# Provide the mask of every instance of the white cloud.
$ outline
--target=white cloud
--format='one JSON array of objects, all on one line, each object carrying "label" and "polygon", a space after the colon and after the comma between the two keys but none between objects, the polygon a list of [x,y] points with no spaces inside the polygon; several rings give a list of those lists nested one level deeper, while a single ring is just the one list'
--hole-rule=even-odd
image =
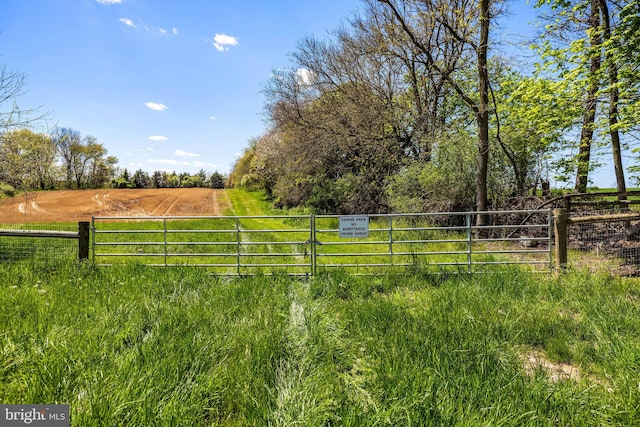
[{"label": "white cloud", "polygon": [[305,68],[299,68],[296,72],[296,76],[299,84],[305,85],[307,86],[311,84],[313,80],[314,76],[313,72]]},{"label": "white cloud", "polygon": [[165,105],[161,103],[151,102],[146,102],[145,105],[150,109],[156,111],[163,111],[167,109],[168,107]]},{"label": "white cloud", "polygon": [[119,21],[130,27],[136,28],[136,26],[133,22],[132,20],[125,18],[120,18]]},{"label": "white cloud", "polygon": [[148,139],[154,141],[161,141],[159,142],[167,141],[168,139],[168,137],[160,135],[152,135],[154,136],[149,136]]},{"label": "white cloud", "polygon": [[174,27],[173,27],[172,31],[174,35],[178,35],[179,33],[178,29]]},{"label": "white cloud", "polygon": [[182,150],[175,150],[174,153],[175,155],[183,157],[199,157],[200,155],[201,154],[186,152]]},{"label": "white cloud", "polygon": [[209,116],[209,119],[213,121],[213,120],[217,120],[217,117],[212,115],[213,116]]},{"label": "white cloud", "polygon": [[188,166],[190,165],[188,161],[183,161],[179,162],[174,159],[149,159],[148,162],[151,163],[165,164],[179,166]]},{"label": "white cloud", "polygon": [[212,44],[218,51],[227,51],[229,48],[229,46],[235,46],[238,44],[238,40],[235,37],[223,34],[216,34],[213,39],[206,39],[207,42]]},{"label": "white cloud", "polygon": [[[146,161],[151,164],[158,165],[166,165],[166,169],[163,169],[168,172],[175,171],[177,167],[183,167],[187,169],[204,169],[219,170],[223,168],[228,167],[230,165],[219,164],[210,162],[192,161],[178,161],[174,159],[150,159]],[[158,169],[155,165],[153,169]],[[140,167],[136,167],[131,169],[136,169]]]},{"label": "white cloud", "polygon": [[103,4],[109,5],[112,4],[119,4],[123,1],[119,0],[96,0],[98,3]]},{"label": "white cloud", "polygon": [[158,31],[162,34],[166,34],[167,32],[167,30],[163,28],[159,28]]},{"label": "white cloud", "polygon": [[217,170],[229,166],[227,165],[217,163],[209,162],[194,161],[190,164],[194,167],[200,169],[213,169]]}]

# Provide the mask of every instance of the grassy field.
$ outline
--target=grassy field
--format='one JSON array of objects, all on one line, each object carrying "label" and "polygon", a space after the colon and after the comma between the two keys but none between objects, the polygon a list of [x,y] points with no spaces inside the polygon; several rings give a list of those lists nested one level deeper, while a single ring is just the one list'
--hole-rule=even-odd
[{"label": "grassy field", "polygon": [[[283,276],[218,277],[196,268],[153,268],[132,264],[100,269],[88,263],[64,262],[42,265],[23,261],[0,264],[0,401],[4,403],[69,403],[73,426],[220,425],[320,426],[421,425],[563,426],[640,425],[640,287],[637,279],[612,278],[609,274],[571,271],[559,277],[526,273],[516,268],[496,268],[493,272],[476,275],[435,275],[416,269],[402,273],[359,278],[340,270],[308,279]],[[242,214],[267,213],[256,198],[239,192],[230,197],[255,200]]]}]

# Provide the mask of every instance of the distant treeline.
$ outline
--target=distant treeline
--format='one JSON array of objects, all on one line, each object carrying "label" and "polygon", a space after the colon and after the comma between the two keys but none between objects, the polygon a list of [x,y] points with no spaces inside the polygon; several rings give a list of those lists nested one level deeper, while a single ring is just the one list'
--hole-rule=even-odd
[{"label": "distant treeline", "polygon": [[25,128],[8,130],[0,133],[0,193],[11,195],[21,192],[38,190],[103,188],[107,187],[124,188],[190,188],[195,187],[224,188],[226,177],[217,171],[209,174],[202,169],[195,174],[158,171],[149,174],[141,170],[131,173],[126,169],[119,169],[117,157],[107,155],[107,149],[92,136],[83,136],[76,130],[65,128],[56,128],[52,133],[37,133]]},{"label": "distant treeline", "polygon": [[137,170],[131,175],[126,168],[112,181],[111,186],[115,188],[199,188],[203,187],[208,188],[221,189],[225,187],[226,176],[216,171],[210,174],[202,170],[195,174],[170,172],[162,171],[154,171],[151,175],[141,170]]}]

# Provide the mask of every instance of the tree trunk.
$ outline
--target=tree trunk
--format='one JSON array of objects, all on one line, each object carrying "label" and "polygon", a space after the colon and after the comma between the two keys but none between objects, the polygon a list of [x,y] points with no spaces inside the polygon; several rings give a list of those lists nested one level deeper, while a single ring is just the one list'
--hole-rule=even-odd
[{"label": "tree trunk", "polygon": [[[595,77],[601,66],[601,59],[599,51],[597,54],[592,54],[589,73],[590,80],[588,87],[580,139],[580,145],[577,160],[577,168],[576,181],[574,191],[577,193],[585,193],[587,188],[590,164],[591,147],[593,139],[597,104],[597,94],[599,86],[596,77]],[[601,38],[599,33],[600,21],[600,16],[598,4],[599,0],[591,0],[590,23],[590,45],[593,47],[601,45]]]},{"label": "tree trunk", "polygon": [[[489,82],[487,66],[487,56],[489,36],[489,26],[490,22],[489,9],[490,0],[480,0],[480,41],[477,52],[478,70],[479,100],[478,108],[476,113],[478,130],[478,156],[476,198],[476,209],[481,212],[488,210],[487,178],[488,174],[489,148],[489,105],[488,88]],[[481,226],[487,225],[488,219],[486,214],[478,214],[476,221],[476,225]]]},{"label": "tree trunk", "polygon": [[[626,192],[626,186],[624,174],[624,168],[622,162],[621,147],[619,131],[617,130],[619,111],[618,112],[619,94],[617,86],[619,81],[618,74],[618,68],[611,55],[609,49],[606,54],[610,88],[609,93],[609,130],[611,141],[613,160],[616,179],[616,187],[618,192],[622,193]],[[599,0],[605,41],[611,40],[611,24],[607,0]],[[628,198],[624,195],[619,195],[617,199],[624,200]]]}]

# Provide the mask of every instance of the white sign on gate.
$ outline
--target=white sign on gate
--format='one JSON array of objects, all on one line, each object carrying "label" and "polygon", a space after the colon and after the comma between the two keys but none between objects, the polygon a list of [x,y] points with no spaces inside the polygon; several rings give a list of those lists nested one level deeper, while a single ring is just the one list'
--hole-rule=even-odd
[{"label": "white sign on gate", "polygon": [[369,236],[369,216],[339,216],[339,234],[340,238],[365,238]]}]

